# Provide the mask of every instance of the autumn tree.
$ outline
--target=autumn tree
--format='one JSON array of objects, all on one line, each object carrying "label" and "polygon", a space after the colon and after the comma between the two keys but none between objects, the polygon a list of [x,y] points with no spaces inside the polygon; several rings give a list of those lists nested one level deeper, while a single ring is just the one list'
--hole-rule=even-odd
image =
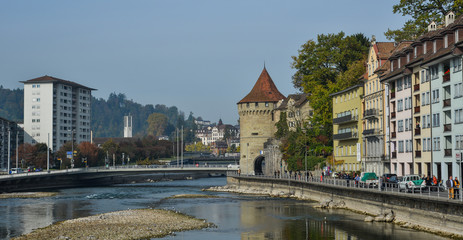
[{"label": "autumn tree", "polygon": [[159,113],[154,113],[150,115],[149,116],[147,120],[148,124],[148,130],[147,128],[148,134],[156,136],[156,137],[161,136],[163,135],[166,128],[168,124],[168,119],[166,115]]},{"label": "autumn tree", "polygon": [[83,142],[78,145],[78,149],[80,150],[80,156],[83,160],[85,158],[88,166],[96,166],[103,165],[104,162],[100,161],[103,159],[103,155],[102,150],[93,144],[89,142]]},{"label": "autumn tree", "polygon": [[397,42],[404,40],[413,40],[427,31],[427,26],[433,21],[439,24],[444,21],[444,17],[449,11],[453,11],[457,15],[463,13],[463,0],[399,0],[401,1],[393,6],[393,13],[399,14],[410,17],[411,19],[405,22],[404,26],[400,29],[393,30],[389,29],[384,35],[390,40],[394,40]]}]

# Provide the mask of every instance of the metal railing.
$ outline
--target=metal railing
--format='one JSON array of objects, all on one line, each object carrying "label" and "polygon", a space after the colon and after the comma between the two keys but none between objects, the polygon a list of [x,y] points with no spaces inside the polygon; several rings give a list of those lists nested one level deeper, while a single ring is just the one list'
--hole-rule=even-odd
[{"label": "metal railing", "polygon": [[443,200],[445,199],[452,200],[458,200],[463,203],[462,184],[459,189],[455,188],[453,191],[453,195],[442,183],[438,185],[409,187],[405,184],[382,182],[369,184],[354,180],[355,179],[347,179],[328,177],[299,175],[295,174],[290,175],[287,173],[271,176],[261,175],[251,175],[239,174],[235,172],[229,172],[226,176],[239,177],[248,177],[264,179],[285,179],[292,182],[305,182],[310,183],[323,184],[348,188],[359,189],[384,192],[386,194],[402,194],[410,196],[417,196],[426,197]]}]

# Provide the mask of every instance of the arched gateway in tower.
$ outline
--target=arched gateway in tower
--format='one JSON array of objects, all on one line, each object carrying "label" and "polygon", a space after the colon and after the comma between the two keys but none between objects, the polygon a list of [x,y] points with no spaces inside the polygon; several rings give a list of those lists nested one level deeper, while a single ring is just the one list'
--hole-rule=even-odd
[{"label": "arched gateway in tower", "polygon": [[273,137],[276,130],[275,123],[280,119],[276,119],[275,110],[279,101],[286,98],[279,91],[264,66],[260,76],[252,89],[242,100],[237,103],[240,120],[240,166],[242,174],[265,174],[265,158],[263,154],[264,144],[268,139]]}]

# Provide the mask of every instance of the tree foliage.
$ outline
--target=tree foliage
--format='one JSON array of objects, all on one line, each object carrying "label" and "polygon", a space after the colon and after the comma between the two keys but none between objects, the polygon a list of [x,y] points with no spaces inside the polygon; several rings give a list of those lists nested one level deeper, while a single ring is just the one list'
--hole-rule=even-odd
[{"label": "tree foliage", "polygon": [[[18,149],[18,160],[21,165],[17,167],[26,167],[47,168],[47,145],[43,143],[39,143],[34,145],[28,144],[30,143],[26,143],[20,145]],[[50,152],[50,164],[54,164],[51,160],[52,155]],[[16,151],[11,158],[16,159]],[[16,161],[12,161],[12,163],[16,168]]]},{"label": "tree foliage", "polygon": [[159,113],[154,113],[150,115],[149,116],[147,120],[148,124],[148,129],[147,131],[149,135],[152,135],[157,137],[163,135],[168,123],[168,119],[166,115]]},{"label": "tree foliage", "polygon": [[413,40],[427,31],[427,26],[433,21],[439,24],[440,23],[444,22],[444,17],[449,11],[453,11],[457,15],[463,13],[463,0],[400,0],[400,2],[393,6],[393,12],[406,16],[410,17],[411,19],[405,22],[404,26],[400,29],[393,30],[389,29],[384,35],[390,40],[394,40],[397,42],[404,40]]},{"label": "tree foliage", "polygon": [[293,81],[294,87],[309,94],[308,98],[311,106],[314,110],[314,114],[311,123],[313,127],[324,130],[320,134],[331,138],[332,134],[332,102],[330,94],[359,83],[358,79],[365,71],[363,64],[367,55],[369,46],[369,40],[362,33],[347,36],[342,32],[335,34],[322,34],[317,36],[317,41],[310,40],[301,47],[298,56],[292,56],[293,62],[292,67],[297,70],[293,77]]},{"label": "tree foliage", "polygon": [[0,117],[10,120],[15,121],[22,121],[23,117],[24,100],[23,99],[24,95],[22,89],[16,89],[12,90],[3,88],[0,84]]}]

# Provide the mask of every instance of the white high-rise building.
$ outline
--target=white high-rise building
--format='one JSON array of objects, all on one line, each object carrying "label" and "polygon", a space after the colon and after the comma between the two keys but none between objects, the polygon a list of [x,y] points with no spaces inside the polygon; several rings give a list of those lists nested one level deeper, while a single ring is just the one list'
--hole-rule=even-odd
[{"label": "white high-rise building", "polygon": [[130,115],[126,116],[124,116],[124,138],[131,138],[132,136],[132,116]]},{"label": "white high-rise building", "polygon": [[24,125],[25,137],[24,142],[33,143],[47,143],[49,139],[50,148],[56,152],[65,142],[70,141],[73,137],[76,144],[87,141],[91,142],[91,132],[90,128],[91,118],[91,90],[97,90],[73,82],[49,76],[44,76],[26,81],[22,81],[24,84]]}]

